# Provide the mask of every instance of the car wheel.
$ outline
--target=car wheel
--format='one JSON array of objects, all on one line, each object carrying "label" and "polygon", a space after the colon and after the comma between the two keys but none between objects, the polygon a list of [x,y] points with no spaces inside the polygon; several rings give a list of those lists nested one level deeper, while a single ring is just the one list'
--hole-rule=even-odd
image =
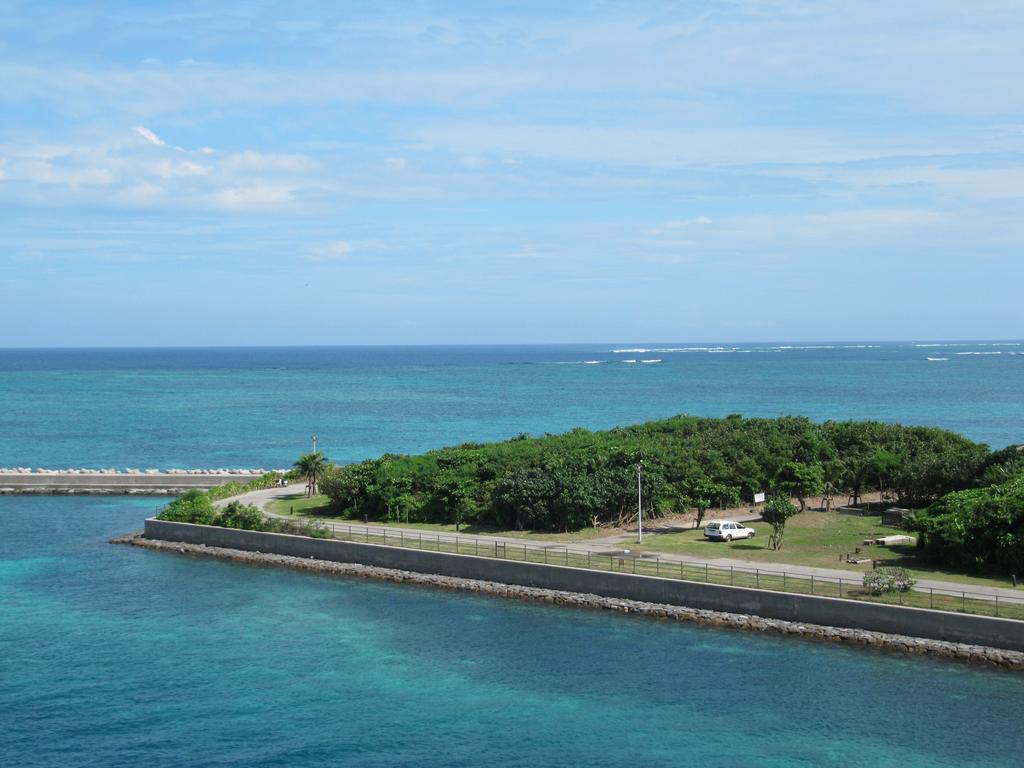
[{"label": "car wheel", "polygon": [[725,540],[727,542],[731,542],[732,538],[732,536],[730,535],[726,535]]},{"label": "car wheel", "polygon": [[753,531],[749,534],[748,538],[752,538],[755,536],[756,532],[754,531]]}]

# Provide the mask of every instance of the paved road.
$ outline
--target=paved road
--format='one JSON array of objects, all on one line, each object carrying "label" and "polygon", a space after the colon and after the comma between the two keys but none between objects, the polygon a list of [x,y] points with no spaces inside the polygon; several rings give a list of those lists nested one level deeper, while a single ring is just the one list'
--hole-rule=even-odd
[{"label": "paved road", "polygon": [[[669,562],[748,570],[758,569],[762,573],[785,573],[789,575],[855,582],[865,572],[788,564],[760,563],[724,557],[711,559],[673,553],[635,551],[638,556],[656,557],[663,562]],[[561,550],[567,548],[575,552],[609,555],[622,553],[632,549],[636,533],[622,533],[601,538],[566,542],[551,541],[471,534],[458,534],[459,540],[476,539],[483,541]],[[918,579],[915,590],[926,593],[930,590],[959,593],[965,592],[968,597],[991,600],[996,598],[1024,602],[1024,589],[1004,588],[931,579]],[[301,484],[284,488],[275,488],[247,493],[231,499],[254,505],[270,516],[288,519],[287,515],[275,515],[266,509],[270,501],[294,496],[303,492]],[[426,535],[454,543],[456,535],[388,525],[387,531],[396,535],[403,534],[410,538]],[[385,526],[347,522],[324,521],[357,535],[379,533]],[[758,520],[757,514],[734,515],[729,518],[743,523]],[[656,524],[647,531],[660,533],[685,529],[660,526]],[[221,500],[218,504],[224,505],[229,500]]]}]

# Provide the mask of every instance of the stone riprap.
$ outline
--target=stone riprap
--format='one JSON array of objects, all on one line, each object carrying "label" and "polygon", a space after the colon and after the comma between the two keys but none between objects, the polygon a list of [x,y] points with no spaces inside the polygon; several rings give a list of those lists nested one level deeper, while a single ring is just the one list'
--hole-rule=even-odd
[{"label": "stone riprap", "polygon": [[739,614],[564,591],[400,570],[366,565],[256,552],[147,538],[140,532],[114,538],[112,542],[177,553],[215,557],[256,565],[282,566],[303,570],[374,579],[575,607],[610,611],[660,619],[682,621],[735,630],[769,633],[871,648],[888,651],[984,664],[1005,669],[1024,671],[1024,652],[863,630],[833,627]]},{"label": "stone riprap", "polygon": [[280,469],[276,470],[232,468],[173,469],[103,468],[71,468],[57,469],[22,467],[0,467],[0,475],[69,475],[73,474],[98,475],[212,475],[220,476],[227,475],[239,475],[260,476],[269,472],[284,473],[289,470]]},{"label": "stone riprap", "polygon": [[37,468],[17,468],[0,468],[0,493],[71,494],[143,494],[148,495],[175,494],[194,489],[204,490],[232,482],[244,484],[266,473],[261,469],[173,469],[169,470],[147,469],[93,469],[73,468],[56,470]]}]

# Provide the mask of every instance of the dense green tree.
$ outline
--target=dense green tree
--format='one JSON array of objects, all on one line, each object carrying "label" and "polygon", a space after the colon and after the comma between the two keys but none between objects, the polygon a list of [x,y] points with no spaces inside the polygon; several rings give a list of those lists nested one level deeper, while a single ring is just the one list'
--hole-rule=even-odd
[{"label": "dense green tree", "polygon": [[924,548],[927,555],[948,566],[976,571],[997,570],[1005,573],[1024,574],[1024,474],[1001,484],[950,493],[925,510],[915,513],[910,526],[924,537]]},{"label": "dense green tree", "polygon": [[966,440],[960,436],[938,430],[919,428],[910,428],[903,435],[902,460],[893,473],[892,481],[896,495],[904,505],[916,507],[926,505],[948,492],[970,488],[977,484],[979,474],[989,454],[986,447]]},{"label": "dense green tree", "polygon": [[432,492],[433,500],[443,511],[442,519],[455,522],[457,533],[465,520],[470,507],[470,496],[472,489],[470,483],[456,472],[449,470],[440,473],[434,478]]},{"label": "dense green tree", "polygon": [[808,497],[822,495],[825,490],[825,470],[820,464],[811,464],[795,461],[785,463],[776,476],[775,485],[777,490],[787,495],[798,499],[801,514],[806,510],[806,501]]},{"label": "dense green tree", "polygon": [[873,453],[868,462],[868,470],[877,480],[877,487],[882,493],[884,498],[887,487],[891,487],[893,481],[900,473],[906,462],[906,457],[903,453],[884,448],[880,448]]},{"label": "dense green tree", "polygon": [[[415,456],[391,455],[328,471],[319,484],[341,514],[378,519],[402,519],[414,522],[478,523],[491,526],[545,530],[575,530],[587,526],[632,524],[636,516],[636,466],[642,456],[644,517],[660,514],[662,510],[693,506],[701,518],[710,506],[738,503],[740,498],[784,482],[797,499],[816,494],[819,472],[839,490],[855,495],[878,489],[880,480],[902,497],[927,503],[950,491],[973,486],[976,469],[989,456],[986,448],[950,432],[869,422],[815,423],[801,417],[747,419],[737,416],[720,419],[681,416],[597,433],[579,428],[562,435],[526,436],[488,444],[468,443]],[[899,464],[880,475],[877,457],[882,450],[900,458]]]},{"label": "dense green tree", "polygon": [[507,472],[496,484],[493,493],[498,526],[518,530],[551,528],[554,517],[553,511],[559,499],[559,485],[553,473],[539,468],[526,468]]},{"label": "dense green tree", "polygon": [[1017,476],[1024,475],[1024,446],[1013,445],[992,453],[984,458],[977,473],[979,486],[987,486],[1003,483]]},{"label": "dense green tree", "polygon": [[694,528],[700,528],[706,512],[711,507],[716,505],[723,506],[739,503],[740,495],[736,487],[713,481],[707,477],[700,477],[684,485],[686,496],[696,511],[694,522]]},{"label": "dense green tree", "polygon": [[362,463],[330,467],[322,476],[319,483],[321,492],[328,496],[339,511],[351,511],[357,518],[362,514],[366,502],[374,486],[372,482],[374,462]]}]

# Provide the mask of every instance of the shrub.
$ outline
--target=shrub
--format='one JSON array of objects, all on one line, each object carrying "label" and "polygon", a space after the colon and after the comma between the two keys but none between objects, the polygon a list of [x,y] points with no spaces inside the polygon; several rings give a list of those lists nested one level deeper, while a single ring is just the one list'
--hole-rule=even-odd
[{"label": "shrub", "polygon": [[161,513],[158,518],[162,520],[208,525],[213,525],[217,516],[217,511],[214,507],[212,501],[207,493],[197,490],[193,490],[185,493],[171,502]]},{"label": "shrub", "polygon": [[274,519],[269,521],[273,532],[317,538],[331,538],[331,532],[325,527],[308,520],[288,520]]},{"label": "shrub", "polygon": [[258,531],[264,531],[269,529],[268,522],[260,510],[250,505],[244,505],[234,500],[226,505],[217,517],[214,524],[222,527]]},{"label": "shrub", "polygon": [[251,491],[273,487],[281,476],[279,473],[269,472],[244,484],[232,481],[224,485],[211,488],[204,493],[213,501],[219,500]]},{"label": "shrub", "polygon": [[870,571],[865,574],[863,580],[863,585],[871,594],[876,595],[899,592],[907,592],[915,585],[916,581],[906,569],[898,567],[882,567]]},{"label": "shrub", "polygon": [[[225,513],[214,506],[215,501],[250,491],[273,487],[280,475],[276,473],[267,473],[243,485],[233,482],[204,491],[196,490],[187,491],[169,503],[157,517],[161,520],[207,525],[222,525],[218,520]],[[227,527],[243,527],[239,525],[228,525]]]},{"label": "shrub", "polygon": [[222,509],[217,509],[206,493],[199,491],[190,491],[169,504],[157,518],[164,520],[257,531],[269,531],[320,538],[330,538],[330,532],[327,528],[307,520],[283,520],[266,518],[256,507],[242,504],[236,501],[230,502]]}]

